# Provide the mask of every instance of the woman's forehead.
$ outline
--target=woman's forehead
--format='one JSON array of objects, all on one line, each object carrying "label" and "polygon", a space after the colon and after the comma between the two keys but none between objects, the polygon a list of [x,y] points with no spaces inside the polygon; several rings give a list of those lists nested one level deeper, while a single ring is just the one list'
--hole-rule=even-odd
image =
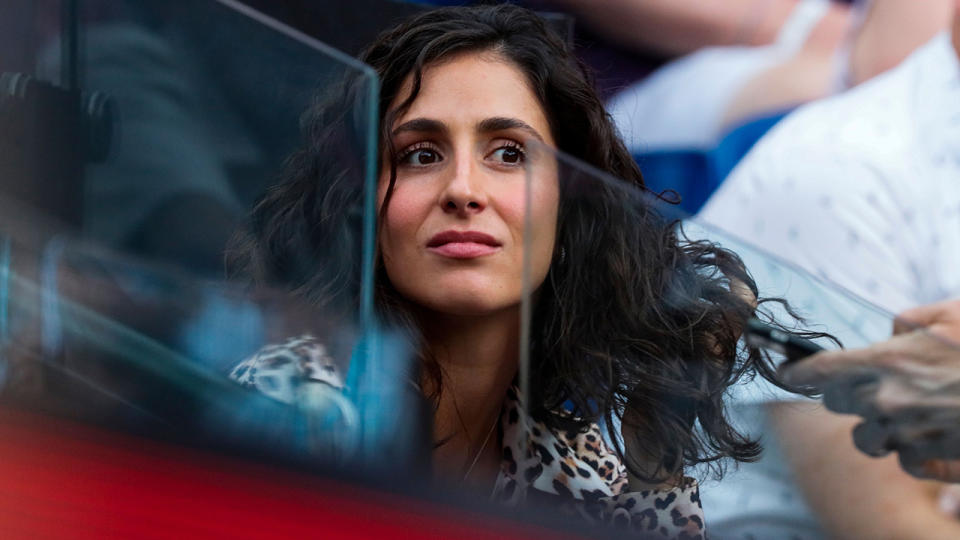
[{"label": "woman's forehead", "polygon": [[[429,118],[448,124],[474,126],[486,118],[499,117],[518,118],[547,136],[549,132],[548,123],[544,110],[532,89],[525,74],[514,64],[496,53],[488,52],[466,53],[426,67],[423,72],[421,86],[416,98],[403,115],[395,119],[392,129],[414,118]],[[412,90],[413,76],[409,75],[402,86],[393,107],[405,100]]]}]

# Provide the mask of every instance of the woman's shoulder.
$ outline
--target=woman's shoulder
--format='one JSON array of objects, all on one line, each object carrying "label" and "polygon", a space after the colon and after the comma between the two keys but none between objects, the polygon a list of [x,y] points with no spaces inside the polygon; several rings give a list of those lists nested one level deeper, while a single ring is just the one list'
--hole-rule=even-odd
[{"label": "woman's shoulder", "polygon": [[[610,488],[611,495],[599,498],[593,506],[594,517],[615,526],[635,531],[681,538],[704,538],[704,520],[697,482],[691,478],[684,478],[678,485],[632,491],[629,485],[627,471],[618,455],[608,444],[599,425],[593,422],[585,431],[574,433],[558,432],[557,439],[567,445],[579,461],[591,467]],[[579,468],[576,475],[583,476],[583,472]],[[561,468],[562,475],[570,472]]]},{"label": "woman's shoulder", "polygon": [[515,471],[514,479],[522,485],[521,479],[528,480],[531,488],[545,494],[579,502],[573,508],[591,520],[646,533],[661,534],[671,537],[704,538],[704,520],[697,482],[689,477],[674,486],[631,491],[625,466],[604,435],[603,427],[596,423],[589,424],[585,430],[569,431],[549,428],[542,423],[529,419],[529,431],[527,435],[533,459],[523,459],[523,442],[506,439],[507,435],[524,438],[511,427],[523,425],[524,414],[511,414],[510,407],[519,407],[519,400],[508,400],[504,443],[512,448],[504,455],[515,458],[516,463],[509,464],[508,470]]},{"label": "woman's shoulder", "polygon": [[575,433],[559,432],[557,438],[567,444],[580,460],[593,468],[611,488],[612,496],[600,499],[601,514],[611,524],[651,533],[666,533],[670,536],[696,538],[704,533],[704,523],[698,483],[693,478],[685,477],[676,486],[665,486],[635,491],[630,489],[626,467],[616,452],[611,448],[603,434],[601,426],[592,422],[585,431]]},{"label": "woman's shoulder", "polygon": [[615,495],[623,491],[627,483],[626,469],[617,455],[605,442],[600,428],[595,422],[582,431],[567,431],[546,425],[543,421],[535,420],[526,410],[518,388],[514,387],[509,390],[505,401],[502,421],[505,455],[510,462],[508,470],[516,472],[515,476],[536,490],[580,500],[594,500],[598,497]]},{"label": "woman's shoulder", "polygon": [[234,366],[230,372],[229,377],[242,385],[254,388],[271,397],[287,403],[292,403],[295,399],[297,390],[302,383],[309,382],[325,384],[336,389],[343,389],[343,381],[335,363],[324,345],[311,335],[303,335],[298,337],[291,338],[281,343],[266,346]]}]

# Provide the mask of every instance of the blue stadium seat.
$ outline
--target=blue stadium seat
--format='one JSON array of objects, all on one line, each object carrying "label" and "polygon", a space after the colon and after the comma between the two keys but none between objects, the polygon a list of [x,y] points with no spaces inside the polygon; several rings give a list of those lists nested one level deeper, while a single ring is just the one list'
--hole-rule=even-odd
[{"label": "blue stadium seat", "polygon": [[708,150],[662,150],[634,153],[634,158],[642,170],[647,187],[652,191],[659,192],[672,189],[681,196],[681,209],[690,214],[696,214],[712,194],[759,139],[782,119],[788,112],[780,112],[750,121],[729,131],[715,148]]}]

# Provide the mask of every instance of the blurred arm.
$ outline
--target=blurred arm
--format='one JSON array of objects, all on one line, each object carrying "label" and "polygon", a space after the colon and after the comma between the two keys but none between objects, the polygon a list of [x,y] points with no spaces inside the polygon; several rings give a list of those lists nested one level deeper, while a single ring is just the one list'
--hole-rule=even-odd
[{"label": "blurred arm", "polygon": [[871,458],[859,453],[851,442],[850,431],[858,419],[833,415],[818,405],[803,403],[777,403],[769,406],[769,412],[778,437],[798,485],[830,537],[843,538],[907,539],[921,538],[931,539],[960,537],[960,522],[938,510],[938,497],[945,484],[915,479],[902,471],[895,457]]},{"label": "blurred arm", "polygon": [[771,43],[799,0],[555,0],[555,4],[576,14],[578,18],[595,31],[624,46],[638,51],[669,56],[682,55],[707,46],[740,45],[762,45]]},{"label": "blurred arm", "polygon": [[730,127],[734,127],[747,120],[776,111],[780,111],[827,96],[835,91],[837,54],[848,37],[851,24],[850,10],[846,5],[834,4],[811,30],[802,46],[790,58],[757,74],[744,85],[728,105],[724,124]]},{"label": "blurred arm", "polygon": [[915,50],[941,31],[948,28],[953,10],[952,1],[936,0],[924,2],[919,4],[913,0],[885,0],[872,2],[859,31],[851,46],[849,74],[850,80],[845,81],[852,85],[860,84],[896,66]]}]

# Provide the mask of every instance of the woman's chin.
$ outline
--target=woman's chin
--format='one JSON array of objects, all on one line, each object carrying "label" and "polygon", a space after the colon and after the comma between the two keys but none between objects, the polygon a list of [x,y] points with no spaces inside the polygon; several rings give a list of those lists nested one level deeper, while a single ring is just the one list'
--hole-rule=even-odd
[{"label": "woman's chin", "polygon": [[451,316],[466,317],[481,317],[503,312],[510,309],[520,307],[520,294],[513,295],[509,298],[502,297],[492,294],[488,291],[478,292],[461,291],[428,298],[424,298],[420,304],[431,311],[437,313]]},{"label": "woman's chin", "polygon": [[439,307],[433,311],[456,317],[482,317],[505,312],[511,308],[519,308],[519,302],[513,303],[495,304],[479,299],[473,301],[465,300],[453,303],[447,303]]}]

